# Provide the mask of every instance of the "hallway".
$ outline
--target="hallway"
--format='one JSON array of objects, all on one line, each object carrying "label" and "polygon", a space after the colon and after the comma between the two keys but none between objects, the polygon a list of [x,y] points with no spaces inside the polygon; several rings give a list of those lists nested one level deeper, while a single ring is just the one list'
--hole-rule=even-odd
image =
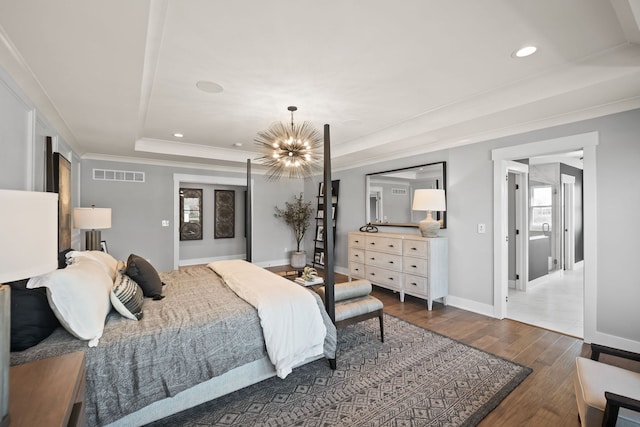
[{"label": "hallway", "polygon": [[526,292],[509,288],[507,310],[507,318],[559,332],[583,339],[584,310],[583,284],[583,264],[579,263],[573,271],[562,271],[551,274],[547,280],[532,287]]}]

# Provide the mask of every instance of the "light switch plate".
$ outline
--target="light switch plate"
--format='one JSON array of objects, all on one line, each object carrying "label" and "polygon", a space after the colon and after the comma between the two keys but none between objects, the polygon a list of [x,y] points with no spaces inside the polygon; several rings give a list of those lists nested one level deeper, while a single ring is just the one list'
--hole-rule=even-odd
[{"label": "light switch plate", "polygon": [[477,232],[482,234],[485,233],[486,233],[486,225],[482,223],[479,223],[477,226]]},{"label": "light switch plate", "polygon": [[164,227],[168,227],[170,223],[169,220],[162,220],[162,226]]}]

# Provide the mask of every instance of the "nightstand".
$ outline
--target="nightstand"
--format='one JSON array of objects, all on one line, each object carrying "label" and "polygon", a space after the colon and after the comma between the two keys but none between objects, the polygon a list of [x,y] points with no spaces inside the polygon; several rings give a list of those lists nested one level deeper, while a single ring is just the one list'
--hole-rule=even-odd
[{"label": "nightstand", "polygon": [[9,405],[10,427],[24,426],[86,426],[85,413],[85,361],[83,352],[77,352],[10,367]]}]

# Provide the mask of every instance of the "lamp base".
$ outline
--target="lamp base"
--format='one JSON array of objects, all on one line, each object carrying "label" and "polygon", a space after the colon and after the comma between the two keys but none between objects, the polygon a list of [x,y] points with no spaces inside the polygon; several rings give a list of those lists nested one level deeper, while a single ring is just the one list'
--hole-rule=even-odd
[{"label": "lamp base", "polygon": [[101,230],[87,230],[86,233],[85,250],[100,250],[101,236]]},{"label": "lamp base", "polygon": [[433,218],[430,211],[427,212],[427,217],[419,222],[419,229],[423,237],[433,238],[438,236],[438,233],[440,229],[440,223]]}]

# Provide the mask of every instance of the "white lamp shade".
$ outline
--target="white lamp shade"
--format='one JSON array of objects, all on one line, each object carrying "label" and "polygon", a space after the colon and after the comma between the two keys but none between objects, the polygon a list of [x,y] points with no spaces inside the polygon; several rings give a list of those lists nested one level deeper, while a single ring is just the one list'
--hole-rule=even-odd
[{"label": "white lamp shade", "polygon": [[43,274],[58,269],[58,194],[54,193],[8,190],[0,190],[0,283],[24,279]]},{"label": "white lamp shade", "polygon": [[99,208],[91,207],[89,208],[75,208],[73,214],[74,228],[89,230],[106,229],[111,228],[111,208]]},{"label": "white lamp shade", "polygon": [[425,211],[446,211],[446,206],[445,191],[442,189],[417,189],[414,193],[414,197],[412,210]]}]

